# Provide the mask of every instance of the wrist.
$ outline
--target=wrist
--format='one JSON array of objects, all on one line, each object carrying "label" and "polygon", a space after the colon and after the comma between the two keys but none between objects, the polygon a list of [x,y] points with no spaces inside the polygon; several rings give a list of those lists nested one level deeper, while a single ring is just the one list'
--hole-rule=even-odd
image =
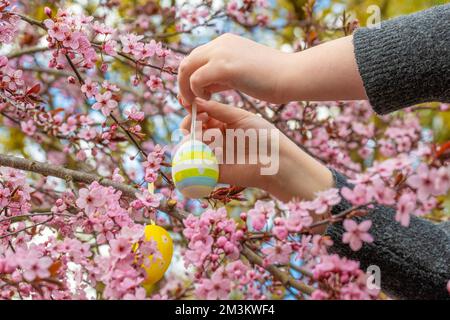
[{"label": "wrist", "polygon": [[274,175],[268,177],[266,190],[283,202],[287,202],[294,199],[307,200],[312,200],[317,192],[329,189],[333,187],[333,179],[332,172],[325,166],[302,150],[286,137],[282,136],[280,140],[279,171]]},{"label": "wrist", "polygon": [[302,77],[303,75],[298,72],[299,66],[299,60],[298,53],[282,53],[282,56],[279,57],[281,63],[276,66],[273,71],[273,74],[276,75],[275,92],[275,99],[277,103],[287,103],[291,101],[300,100],[298,97],[298,89],[301,85]]}]

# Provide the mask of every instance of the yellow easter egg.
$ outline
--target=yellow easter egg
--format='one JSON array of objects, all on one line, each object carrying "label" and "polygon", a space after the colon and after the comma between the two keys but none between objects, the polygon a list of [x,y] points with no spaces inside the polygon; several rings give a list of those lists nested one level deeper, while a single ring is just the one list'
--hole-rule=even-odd
[{"label": "yellow easter egg", "polygon": [[172,165],[172,178],[177,189],[187,198],[201,198],[209,195],[214,189],[217,183],[219,175],[219,170],[217,158],[210,148],[202,142],[197,140],[189,140],[181,145],[176,152],[173,158]]},{"label": "yellow easter egg", "polygon": [[146,226],[144,231],[145,233],[145,240],[148,241],[152,240],[157,243],[157,247],[162,257],[154,260],[152,255],[147,258],[151,261],[149,267],[143,265],[147,275],[146,279],[144,281],[144,285],[147,286],[152,285],[157,282],[163,277],[171,262],[172,257],[173,253],[173,242],[171,237],[169,233],[163,228],[154,224]]}]

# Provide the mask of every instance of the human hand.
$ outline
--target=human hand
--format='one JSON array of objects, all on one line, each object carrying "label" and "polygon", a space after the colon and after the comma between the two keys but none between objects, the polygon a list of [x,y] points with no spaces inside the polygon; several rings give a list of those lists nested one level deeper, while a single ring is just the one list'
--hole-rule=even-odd
[{"label": "human hand", "polygon": [[[296,198],[309,200],[313,199],[316,192],[331,188],[333,184],[332,174],[326,167],[303,151],[270,123],[264,119],[252,113],[239,108],[229,106],[213,101],[197,98],[193,101],[197,106],[197,121],[201,121],[203,131],[202,140],[207,144],[211,142],[206,139],[209,130],[218,131],[211,136],[222,138],[222,147],[212,151],[220,154],[225,158],[225,153],[232,152],[234,162],[220,164],[219,182],[245,187],[256,187],[267,191],[282,201],[286,202]],[[261,160],[260,136],[259,132],[270,132],[275,130],[276,135],[269,135],[270,139],[267,144],[269,149],[271,161],[278,161],[277,170],[269,175],[263,175],[261,169],[269,165]],[[250,132],[249,130],[256,132],[257,142],[257,148],[252,148],[244,135],[244,148],[235,142],[238,138],[233,138],[234,143],[231,148],[227,136],[231,134],[238,136]],[[181,129],[190,130],[191,118],[190,114],[182,120]],[[237,163],[238,156],[245,160],[244,163]],[[257,160],[255,164],[249,163],[252,158]],[[275,142],[278,148],[271,147]],[[217,146],[217,141],[211,141]]]},{"label": "human hand", "polygon": [[208,43],[197,48],[181,62],[178,77],[180,93],[184,105],[190,105],[196,96],[209,100],[211,93],[233,89],[240,91],[258,99],[273,103],[284,103],[297,100],[322,101],[341,100],[365,100],[367,97],[361,77],[359,73],[354,53],[353,37],[349,36],[334,40],[297,53],[285,53],[232,34],[225,34]]},{"label": "human hand", "polygon": [[282,85],[287,80],[283,78],[289,68],[291,54],[284,53],[275,49],[260,44],[245,38],[230,34],[225,34],[212,41],[193,50],[181,63],[178,77],[180,93],[184,104],[191,104],[196,96],[205,99],[209,99],[212,93],[231,89],[235,89],[259,99],[274,103],[283,103],[287,95],[283,92]]}]

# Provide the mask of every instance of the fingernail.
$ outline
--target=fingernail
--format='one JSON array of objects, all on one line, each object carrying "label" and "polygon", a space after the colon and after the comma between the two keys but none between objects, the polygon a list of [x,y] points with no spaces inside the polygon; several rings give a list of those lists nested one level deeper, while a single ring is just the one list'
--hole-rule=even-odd
[{"label": "fingernail", "polygon": [[181,105],[186,108],[187,107],[189,106],[183,99],[181,96],[178,96],[178,100]]}]

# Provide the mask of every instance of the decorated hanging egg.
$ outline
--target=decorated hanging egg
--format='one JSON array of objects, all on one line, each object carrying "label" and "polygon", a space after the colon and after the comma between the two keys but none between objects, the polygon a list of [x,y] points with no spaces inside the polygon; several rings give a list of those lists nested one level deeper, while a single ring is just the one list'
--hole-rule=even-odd
[{"label": "decorated hanging egg", "polygon": [[213,190],[217,183],[219,175],[218,161],[215,155],[209,147],[201,141],[195,140],[189,140],[182,144],[175,153],[172,163],[172,177],[176,187],[186,198],[201,198],[209,195]]},{"label": "decorated hanging egg", "polygon": [[146,278],[144,281],[144,286],[150,286],[154,284],[160,280],[164,275],[171,262],[172,257],[173,253],[173,243],[172,239],[167,231],[163,228],[154,224],[146,226],[144,231],[145,235],[145,240],[148,241],[152,240],[156,242],[158,250],[161,254],[161,258],[153,259],[153,255],[148,257],[151,261],[150,265],[148,266],[142,265],[146,272]]}]

